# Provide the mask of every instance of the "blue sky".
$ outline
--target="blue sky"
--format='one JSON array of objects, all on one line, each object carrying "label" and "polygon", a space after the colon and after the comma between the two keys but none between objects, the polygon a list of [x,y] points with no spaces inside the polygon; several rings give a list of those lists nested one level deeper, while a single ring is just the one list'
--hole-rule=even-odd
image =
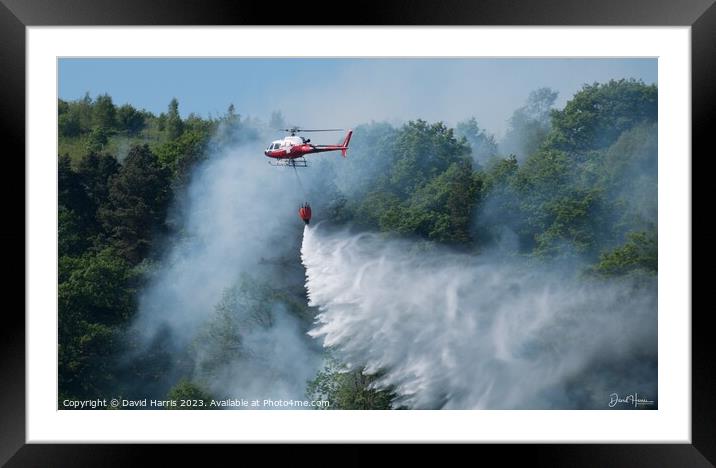
[{"label": "blue sky", "polygon": [[369,59],[273,58],[267,59],[226,58],[130,59],[63,58],[59,60],[59,97],[66,100],[80,99],[87,91],[93,97],[102,93],[109,93],[116,104],[128,103],[158,114],[165,110],[173,96],[179,100],[180,114],[222,115],[232,102],[238,113],[266,120],[274,110],[281,110],[290,125],[351,127],[364,122],[388,120],[396,123],[417,118],[433,121],[441,120],[451,125],[474,115],[480,125],[499,136],[504,132],[507,120],[514,110],[523,104],[530,91],[546,86],[560,92],[556,105],[560,108],[584,84],[622,78],[636,78],[648,83],[657,83],[657,59],[482,59],[478,58],[458,59],[444,58],[422,59]]}]

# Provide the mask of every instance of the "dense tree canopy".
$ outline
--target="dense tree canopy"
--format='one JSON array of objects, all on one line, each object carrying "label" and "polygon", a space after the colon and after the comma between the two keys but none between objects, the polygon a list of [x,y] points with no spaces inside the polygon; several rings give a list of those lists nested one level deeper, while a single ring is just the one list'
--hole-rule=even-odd
[{"label": "dense tree canopy", "polygon": [[[58,101],[60,151],[66,151],[58,158],[59,352],[60,398],[96,398],[102,395],[116,395],[120,368],[118,355],[127,351],[127,329],[136,311],[136,299],[142,268],[139,263],[147,260],[152,244],[163,231],[167,208],[172,196],[172,182],[184,176],[198,158],[215,125],[212,121],[191,122],[191,134],[176,141],[157,131],[157,118],[128,104],[117,108],[109,95],[100,95],[94,101],[88,96],[73,102]],[[160,151],[165,160],[161,160],[149,146],[157,148],[179,148],[168,158],[168,150]]]},{"label": "dense tree canopy", "polygon": [[613,80],[607,83],[587,85],[570,100],[563,110],[555,110],[552,114],[553,130],[549,137],[549,144],[554,147],[572,153],[604,148],[615,142],[622,133],[643,122],[655,122],[657,118],[658,96],[656,85],[647,86],[635,80]]},{"label": "dense tree canopy", "polygon": [[[457,139],[452,130],[441,123],[432,124],[420,120],[404,125],[401,129],[388,131],[384,126],[374,126],[356,129],[356,139],[377,152],[366,156],[357,155],[357,164],[369,164],[368,168],[359,168],[358,176],[362,182],[364,196],[346,205],[339,215],[342,219],[351,218],[357,223],[368,227],[410,235],[416,235],[432,240],[448,243],[466,243],[470,241],[470,229],[472,210],[476,203],[481,181],[474,171],[470,148],[465,139]],[[348,167],[346,171],[353,171],[355,167]]]},{"label": "dense tree canopy", "polygon": [[153,235],[162,230],[170,197],[169,186],[169,171],[163,167],[147,145],[132,148],[117,174],[113,175],[109,181],[107,205],[100,214],[105,228],[114,241],[120,255],[132,264],[136,264],[147,255]]},{"label": "dense tree canopy", "polygon": [[519,237],[521,251],[550,256],[569,255],[585,255],[593,261],[603,252],[623,243],[629,231],[656,228],[657,139],[655,121],[656,88],[639,82],[622,80],[600,85],[587,85],[568,102],[563,110],[552,112],[551,129],[537,150],[528,156],[521,165],[516,161],[494,164],[486,169],[484,199],[478,219],[479,230],[492,233],[510,231]]}]

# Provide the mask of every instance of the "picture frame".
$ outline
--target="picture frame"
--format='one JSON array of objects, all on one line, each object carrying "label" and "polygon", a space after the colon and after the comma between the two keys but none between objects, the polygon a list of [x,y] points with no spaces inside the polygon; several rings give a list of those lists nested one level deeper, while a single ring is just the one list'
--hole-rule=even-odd
[{"label": "picture frame", "polygon": [[[692,154],[700,147],[704,153],[715,120],[716,90],[716,10],[713,0],[706,0],[654,5],[642,0],[595,2],[558,0],[533,2],[508,2],[496,0],[469,4],[462,2],[414,2],[408,12],[395,1],[356,6],[343,14],[321,10],[298,8],[294,15],[275,17],[275,5],[222,1],[184,2],[181,8],[174,4],[171,9],[158,2],[150,5],[137,1],[44,1],[0,0],[1,67],[0,72],[3,112],[1,117],[4,140],[11,145],[7,155],[25,154],[25,28],[29,26],[194,25],[224,26],[229,25],[330,25],[435,25],[456,27],[465,25],[570,26],[651,26],[690,26],[692,41]],[[634,444],[522,445],[520,450],[508,455],[498,446],[480,446],[507,461],[519,455],[546,461],[551,466],[708,466],[716,464],[715,410],[712,397],[716,392],[716,376],[709,358],[714,347],[707,336],[706,311],[692,313],[692,444]],[[4,423],[0,433],[0,462],[13,466],[71,466],[95,464],[125,464],[137,458],[137,452],[110,445],[41,445],[25,443],[25,316],[18,308],[8,308],[1,331],[3,392],[0,401],[0,414]],[[2,184],[5,200],[11,200],[24,190],[24,179],[16,178],[13,183]],[[9,245],[24,245],[29,234],[22,229],[3,233]],[[8,292],[20,290],[20,277],[8,281]],[[11,173],[25,173],[24,165],[17,156],[10,161],[20,166]],[[159,446],[142,445],[144,453],[162,450]],[[24,220],[17,205],[8,204],[10,211]],[[173,450],[175,456],[182,456],[183,450]],[[297,457],[294,450],[287,458]],[[310,447],[302,447],[309,454]]]}]

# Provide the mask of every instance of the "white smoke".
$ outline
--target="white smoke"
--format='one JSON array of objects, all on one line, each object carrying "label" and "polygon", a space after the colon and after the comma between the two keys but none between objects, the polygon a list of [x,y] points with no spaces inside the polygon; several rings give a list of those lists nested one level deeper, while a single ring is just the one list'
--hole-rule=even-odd
[{"label": "white smoke", "polygon": [[422,249],[406,241],[387,240],[376,234],[329,233],[320,226],[306,228],[301,252],[306,271],[309,304],[320,308],[314,329],[309,332],[353,368],[365,367],[365,373],[383,372],[376,385],[380,388],[392,388],[399,396],[393,405],[419,409],[498,409],[607,408],[610,393],[638,392],[656,400],[656,346],[657,302],[655,286],[637,287],[624,281],[616,282],[578,280],[568,271],[555,267],[541,268],[494,256],[459,254],[436,249]]},{"label": "white smoke", "polygon": [[[284,258],[293,256],[296,264],[302,223],[297,214],[298,205],[305,200],[293,170],[268,166],[263,155],[263,142],[244,142],[240,145],[216,151],[196,168],[180,204],[175,209],[177,232],[168,242],[168,249],[149,284],[139,295],[139,311],[133,329],[141,344],[138,355],[148,356],[157,348],[195,363],[188,366],[193,379],[201,383],[218,398],[304,398],[306,379],[312,378],[321,363],[321,357],[305,333],[310,322],[303,320],[277,300],[269,304],[263,313],[270,315],[265,323],[251,323],[251,311],[242,303],[219,311],[218,307],[245,274],[279,291],[296,285],[300,295],[304,272],[299,268],[290,268]],[[156,392],[165,392],[187,369],[170,370]],[[233,336],[225,329],[229,324],[237,325]],[[211,333],[221,327],[219,339]],[[240,348],[242,352],[233,354],[226,351]],[[146,389],[146,383],[138,382],[137,387]],[[138,357],[129,355],[128,362]]]}]

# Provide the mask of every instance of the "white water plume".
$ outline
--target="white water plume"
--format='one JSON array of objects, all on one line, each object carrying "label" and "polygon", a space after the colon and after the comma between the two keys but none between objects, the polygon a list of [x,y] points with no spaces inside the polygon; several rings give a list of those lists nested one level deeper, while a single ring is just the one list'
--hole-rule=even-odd
[{"label": "white water plume", "polygon": [[331,233],[319,226],[305,228],[302,252],[310,304],[319,308],[315,326],[308,334],[321,340],[352,368],[364,368],[366,373],[381,372],[377,388],[392,388],[398,396],[393,405],[417,409],[498,409],[607,408],[610,393],[634,393],[656,400],[656,349],[657,301],[655,284],[637,286],[630,281],[580,280],[563,266],[540,267],[489,255],[458,254],[438,249],[421,249],[406,241],[387,240],[376,234]]}]

